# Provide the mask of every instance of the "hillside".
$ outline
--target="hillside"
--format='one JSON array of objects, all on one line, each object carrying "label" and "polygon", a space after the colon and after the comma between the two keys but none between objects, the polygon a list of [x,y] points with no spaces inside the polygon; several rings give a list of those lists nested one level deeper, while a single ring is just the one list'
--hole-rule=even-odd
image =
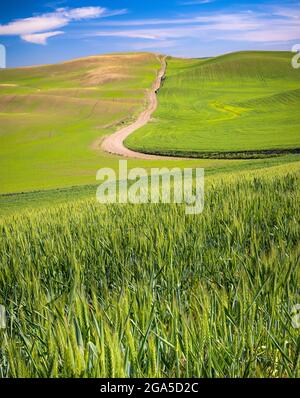
[{"label": "hillside", "polygon": [[135,54],[116,54],[83,58],[55,65],[0,70],[0,193],[39,189],[94,182],[96,170],[102,165],[105,157],[106,165],[114,166],[114,160],[92,149],[93,142],[100,137],[112,133],[118,124],[127,123],[144,107],[145,93],[154,80],[160,65],[154,54],[145,53]]},{"label": "hillside", "polygon": [[[157,202],[148,191],[149,202],[143,204],[123,203],[101,204],[96,201],[96,171],[101,167],[117,167],[119,158],[98,149],[102,138],[130,122],[145,106],[146,91],[152,86],[160,66],[154,54],[122,54],[81,59],[58,65],[0,71],[0,188],[0,328],[0,378],[195,378],[296,378],[300,376],[299,333],[295,303],[299,303],[300,169],[299,154],[289,153],[283,156],[254,159],[131,159],[128,167],[205,167],[205,204],[202,214],[186,215],[186,205],[199,198],[196,188],[185,199],[188,203],[165,203],[164,194],[170,185],[165,182]],[[242,149],[246,157],[253,148],[261,156],[261,148],[298,148],[299,77],[289,66],[287,53],[240,53],[207,60],[170,59],[165,84],[159,91],[159,106],[151,123],[129,136],[129,141],[147,150],[203,156],[204,147],[209,157]]]},{"label": "hillside", "polygon": [[300,122],[297,116],[300,104],[300,72],[291,68],[291,52],[240,52],[205,60],[195,60],[169,58],[166,80],[159,96],[159,105],[152,123],[136,132],[126,140],[126,145],[132,149],[150,153],[170,154],[200,157],[255,157],[288,151],[292,152],[300,149]]},{"label": "hillside", "polygon": [[94,198],[52,208],[23,212],[0,219],[0,295],[9,317],[9,327],[0,333],[0,374],[4,377],[163,377],[226,378],[299,377],[299,332],[291,323],[291,307],[298,302],[300,273],[299,260],[299,162],[252,172],[233,174],[207,181],[205,212],[194,216],[186,216],[183,205],[98,205]]}]

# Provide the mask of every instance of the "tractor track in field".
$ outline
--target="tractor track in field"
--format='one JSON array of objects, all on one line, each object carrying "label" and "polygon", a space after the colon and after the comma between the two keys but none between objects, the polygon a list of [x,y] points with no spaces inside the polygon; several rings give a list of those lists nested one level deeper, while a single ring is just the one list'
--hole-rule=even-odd
[{"label": "tractor track in field", "polygon": [[120,129],[111,135],[103,139],[100,144],[98,139],[93,145],[94,150],[101,145],[102,150],[111,154],[122,156],[130,158],[150,160],[175,159],[184,159],[171,156],[157,155],[148,154],[131,150],[127,148],[124,144],[126,138],[135,131],[144,126],[150,121],[153,113],[156,109],[158,104],[157,97],[157,92],[161,87],[162,81],[165,75],[167,66],[166,61],[166,57],[159,58],[161,64],[161,68],[158,73],[155,81],[148,95],[148,104],[146,109],[142,111],[136,120],[131,124]]},{"label": "tractor track in field", "polygon": [[163,79],[166,73],[167,64],[165,56],[158,57],[161,64],[161,67],[157,75],[156,79],[148,93],[148,104],[146,109],[142,111],[136,120],[132,123],[118,130],[110,136],[98,138],[92,145],[92,149],[97,150],[101,149],[105,152],[112,154],[129,158],[148,160],[179,160],[212,159],[229,159],[234,160],[241,159],[243,160],[277,156],[289,154],[300,154],[300,148],[293,149],[271,150],[251,150],[243,151],[213,152],[196,152],[188,154],[182,154],[174,152],[173,154],[155,154],[139,152],[127,148],[124,144],[125,139],[131,134],[148,123],[151,119],[152,114],[156,109],[158,104],[157,95],[158,92],[161,87]]}]

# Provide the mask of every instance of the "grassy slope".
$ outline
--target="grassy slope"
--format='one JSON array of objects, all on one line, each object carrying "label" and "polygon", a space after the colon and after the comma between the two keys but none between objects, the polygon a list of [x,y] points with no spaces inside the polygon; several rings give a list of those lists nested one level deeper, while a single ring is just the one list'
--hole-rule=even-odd
[{"label": "grassy slope", "polygon": [[[4,216],[29,210],[35,211],[41,208],[51,208],[61,204],[70,203],[75,203],[80,200],[89,198],[91,199],[95,198],[97,187],[95,184],[77,186],[55,189],[9,194],[0,194],[0,216]],[[266,171],[275,169],[279,166],[294,167],[300,166],[300,160],[298,155],[287,155],[275,158],[268,158],[253,160],[242,160],[210,161],[206,160],[200,161],[188,161],[177,162],[173,161],[168,163],[156,162],[150,164],[156,167],[169,166],[192,167],[196,166],[205,168],[205,176],[209,178],[214,176],[218,177],[232,175],[236,175],[245,172],[253,172],[256,170],[265,169]],[[135,164],[130,162],[129,165],[133,166]]]},{"label": "grassy slope", "polygon": [[168,64],[167,77],[159,96],[159,106],[152,123],[133,134],[125,141],[129,148],[153,153],[192,154],[199,157],[199,153],[216,152],[220,153],[242,151],[262,151],[300,148],[300,122],[297,116],[300,104],[300,72],[291,68],[291,54],[287,52],[244,52],[230,54],[207,60],[191,60],[169,59]]},{"label": "grassy slope", "polygon": [[91,149],[91,145],[96,138],[112,133],[118,123],[127,122],[144,107],[145,90],[151,86],[160,64],[153,54],[140,53],[90,57],[55,65],[27,68],[0,70],[0,193],[57,187],[94,182],[96,170],[104,164],[114,167],[117,162],[113,159]]},{"label": "grassy slope", "polygon": [[[96,138],[110,134],[123,122],[129,122],[142,107],[146,88],[150,87],[159,65],[152,54],[124,54],[85,58],[57,65],[7,70],[0,70],[0,194],[35,191],[68,187],[78,185],[95,184],[96,171],[101,167],[118,168],[118,158],[91,149],[91,145]],[[227,163],[214,160],[180,161],[173,160],[169,162],[130,160],[129,167],[159,167],[167,165],[183,167],[187,165],[193,167],[218,168],[235,167],[237,162]],[[1,208],[11,207],[12,202],[19,208],[19,202],[23,203],[24,196],[14,196],[9,198],[1,197]],[[46,197],[46,201],[52,201],[54,195],[46,193],[29,195],[31,201],[38,202],[37,198]]]},{"label": "grassy slope", "polygon": [[299,163],[251,173],[246,173],[213,179],[206,192],[205,213],[195,216],[186,216],[181,205],[100,206],[90,199],[50,209],[25,213],[0,220],[0,303],[6,307],[8,327],[0,332],[0,377],[237,377],[299,377],[299,332],[292,326],[291,309],[299,299]]},{"label": "grassy slope", "polygon": [[[1,212],[6,213],[0,219],[0,303],[6,307],[9,327],[0,331],[0,377],[70,377],[75,376],[98,377],[148,376],[225,377],[299,377],[299,336],[291,321],[291,307],[298,302],[299,292],[299,156],[290,155],[277,158],[239,161],[235,160],[220,161],[214,160],[172,161],[168,164],[207,166],[205,209],[202,215],[186,216],[181,205],[158,205],[138,206],[124,205],[100,206],[95,201],[95,185],[6,196],[0,196]],[[188,69],[200,61],[181,61],[174,61],[172,72],[175,76],[184,63]],[[32,175],[23,174],[25,187],[33,185]],[[106,165],[114,164],[113,156],[101,160]],[[61,162],[73,153],[64,152],[57,161]],[[137,162],[141,164],[160,166],[160,162]],[[48,184],[58,183],[57,177]]]}]

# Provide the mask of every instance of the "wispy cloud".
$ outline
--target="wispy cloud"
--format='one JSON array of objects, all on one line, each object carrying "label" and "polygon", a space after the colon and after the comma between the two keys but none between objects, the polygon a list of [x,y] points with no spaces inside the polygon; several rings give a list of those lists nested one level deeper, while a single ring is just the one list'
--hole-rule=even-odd
[{"label": "wispy cloud", "polygon": [[[92,36],[124,37],[136,39],[145,39],[159,41],[165,41],[183,38],[194,38],[204,40],[226,40],[252,42],[285,42],[300,39],[300,11],[298,6],[298,10],[288,8],[282,9],[271,9],[263,13],[250,11],[245,12],[227,13],[211,13],[171,19],[148,19],[107,23],[106,27],[110,27],[110,29],[103,29],[89,34]],[[116,25],[124,27],[122,29],[111,29]]]},{"label": "wispy cloud", "polygon": [[157,30],[151,29],[149,30],[140,30],[108,31],[102,31],[90,34],[89,36],[106,37],[116,37],[135,38],[141,39],[158,40],[163,39],[170,35],[164,34],[161,30]]},{"label": "wispy cloud", "polygon": [[19,36],[26,41],[37,44],[46,44],[48,38],[59,35],[65,32],[55,30],[66,26],[72,22],[91,19],[108,16],[124,14],[127,10],[118,10],[112,11],[102,7],[81,7],[79,8],[59,8],[52,12],[43,14],[36,16],[16,20],[12,21],[5,25],[0,25],[0,36],[11,35],[15,35]]},{"label": "wispy cloud", "polygon": [[[242,27],[243,28],[254,28],[258,26],[258,21],[250,17],[249,13],[238,13],[236,14],[210,14],[206,15],[189,17],[185,18],[155,19],[127,20],[125,21],[113,21],[100,23],[102,27],[116,27],[114,26],[123,27],[138,27],[142,26],[146,29],[145,27],[157,26],[180,25],[187,25],[191,26],[195,25],[195,28],[206,25],[205,27],[209,29],[213,27],[219,28],[221,29]],[[104,31],[110,35],[111,31]],[[92,26],[97,26],[98,24]]]},{"label": "wispy cloud", "polygon": [[[117,26],[119,27],[123,27],[130,26],[128,27],[139,26],[172,25],[192,23],[200,22],[199,21],[197,17],[192,17],[190,18],[173,18],[167,19],[142,19],[118,21],[112,21],[102,22],[101,25],[103,27],[113,27]],[[89,24],[92,26],[96,26],[100,24],[98,22],[94,24]]]},{"label": "wispy cloud", "polygon": [[201,5],[210,4],[208,3],[212,3],[215,1],[213,0],[188,0],[186,1],[182,1],[178,2],[179,5],[184,6]]},{"label": "wispy cloud", "polygon": [[133,42],[130,46],[131,49],[135,51],[149,50],[158,51],[162,49],[170,48],[175,47],[178,45],[177,41],[169,40],[158,41],[153,42],[149,41],[141,41]]},{"label": "wispy cloud", "polygon": [[39,33],[23,35],[20,37],[25,41],[37,44],[47,45],[47,40],[48,38],[63,34],[65,32],[59,31],[55,31],[51,32]]},{"label": "wispy cloud", "polygon": [[[300,22],[299,8],[297,11],[296,7],[288,8],[290,7],[275,7],[274,10],[274,15],[276,15],[282,17],[290,18],[295,20],[299,20]],[[300,1],[298,4],[298,8],[300,5]]]}]

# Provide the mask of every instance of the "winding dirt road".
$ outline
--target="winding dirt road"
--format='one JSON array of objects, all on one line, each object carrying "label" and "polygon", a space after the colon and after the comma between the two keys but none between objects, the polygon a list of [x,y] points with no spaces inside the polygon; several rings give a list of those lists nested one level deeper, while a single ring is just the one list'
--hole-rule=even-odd
[{"label": "winding dirt road", "polygon": [[166,56],[159,59],[161,63],[161,68],[153,85],[149,93],[148,100],[148,105],[146,109],[140,114],[136,121],[129,125],[119,130],[113,134],[107,137],[102,141],[101,148],[106,152],[117,155],[124,156],[129,158],[144,159],[149,160],[158,159],[175,159],[177,158],[166,156],[152,155],[134,151],[129,149],[124,146],[124,140],[132,133],[145,125],[149,122],[154,111],[156,110],[158,101],[157,100],[157,92],[161,86],[162,79],[165,74],[166,70]]}]

